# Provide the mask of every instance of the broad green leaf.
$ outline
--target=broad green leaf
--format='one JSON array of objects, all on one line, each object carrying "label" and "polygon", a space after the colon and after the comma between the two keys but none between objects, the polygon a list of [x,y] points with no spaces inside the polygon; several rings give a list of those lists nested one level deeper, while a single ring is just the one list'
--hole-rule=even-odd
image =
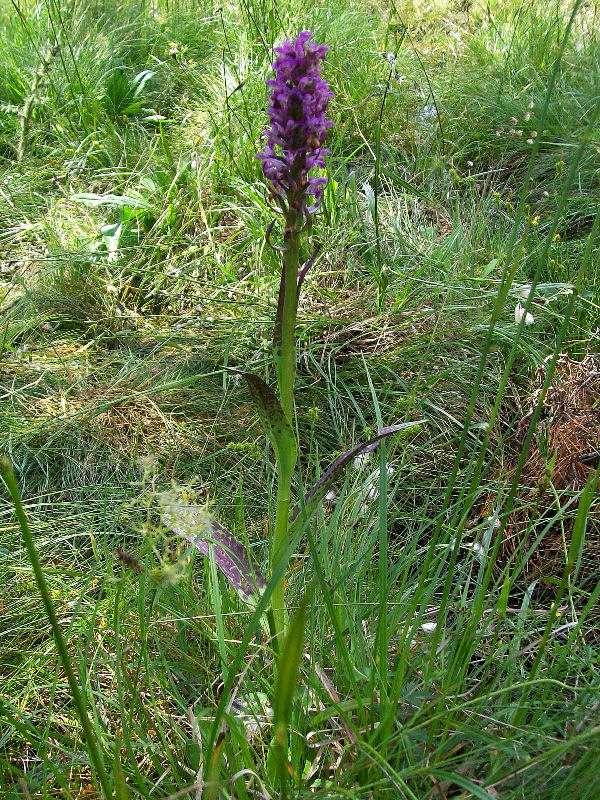
[{"label": "broad green leaf", "polygon": [[291,471],[295,464],[297,453],[297,447],[294,433],[286,418],[279,402],[273,390],[259,377],[251,373],[243,373],[263,427],[274,449],[278,463],[282,469]]},{"label": "broad green leaf", "polygon": [[292,710],[293,700],[297,686],[300,664],[304,648],[304,631],[306,618],[312,595],[312,586],[308,587],[302,598],[298,609],[291,621],[277,665],[277,671],[273,701],[273,720],[274,724],[273,745],[277,759],[281,784],[281,798],[287,797],[288,770],[287,753],[288,734]]},{"label": "broad green leaf", "polygon": [[283,319],[283,310],[286,287],[285,272],[283,268],[281,275],[280,286],[279,290],[273,335],[273,354],[276,370],[278,375],[280,374],[281,366],[282,329]]},{"label": "broad green leaf", "polygon": [[136,88],[132,96],[136,99],[139,96],[145,87],[146,83],[156,74],[156,71],[148,70],[143,70],[134,77],[131,82],[132,86]]},{"label": "broad green leaf", "polygon": [[309,587],[305,592],[300,602],[299,608],[291,620],[278,663],[274,697],[273,702],[274,722],[276,726],[281,723],[287,727],[290,721],[293,698],[295,694],[299,668],[304,648],[304,630],[306,617],[312,594],[312,587]]}]

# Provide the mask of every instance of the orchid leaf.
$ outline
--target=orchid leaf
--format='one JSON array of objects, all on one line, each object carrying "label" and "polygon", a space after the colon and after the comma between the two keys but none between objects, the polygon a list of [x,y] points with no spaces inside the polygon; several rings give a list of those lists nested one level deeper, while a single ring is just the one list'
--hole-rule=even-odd
[{"label": "orchid leaf", "polygon": [[397,424],[382,428],[373,438],[366,442],[357,444],[334,461],[305,495],[302,505],[297,505],[291,513],[290,524],[300,517],[303,523],[311,518],[334,483],[338,480],[348,463],[358,456],[372,452],[377,449],[381,441],[385,438],[401,431],[415,428],[424,423],[424,419],[419,421]]},{"label": "orchid leaf", "polygon": [[273,699],[273,721],[275,726],[283,725],[287,730],[290,724],[293,700],[296,691],[299,674],[299,669],[305,645],[304,640],[304,632],[308,610],[311,603],[313,592],[313,584],[309,584],[300,601],[299,606],[291,621],[279,659]]},{"label": "orchid leaf", "polygon": [[215,520],[207,520],[205,508],[198,506],[175,506],[171,505],[166,523],[171,530],[188,541],[205,556],[209,556],[212,548],[216,565],[223,573],[243,601],[253,606],[266,587],[266,582],[260,571],[251,564],[244,545],[228,530]]},{"label": "orchid leaf", "polygon": [[321,246],[317,245],[309,259],[305,262],[300,270],[298,280],[297,286],[298,294],[300,294],[301,288],[304,281],[308,272],[313,265],[320,248]]},{"label": "orchid leaf", "polygon": [[277,307],[274,327],[273,332],[273,353],[275,365],[279,375],[281,359],[282,337],[283,316],[284,302],[286,287],[285,269],[283,269],[281,275],[280,286],[278,296]]},{"label": "orchid leaf", "polygon": [[272,389],[259,377],[251,373],[245,373],[244,377],[246,381],[263,427],[274,449],[278,464],[285,470],[291,471],[295,463],[297,452],[297,447],[294,433],[284,414],[278,399]]},{"label": "orchid leaf", "polygon": [[294,696],[297,689],[300,665],[305,645],[304,640],[306,619],[312,598],[312,583],[303,595],[298,609],[291,621],[277,665],[276,679],[273,697],[273,746],[280,779],[281,799],[290,797],[288,789],[290,766],[288,759],[288,743]]}]

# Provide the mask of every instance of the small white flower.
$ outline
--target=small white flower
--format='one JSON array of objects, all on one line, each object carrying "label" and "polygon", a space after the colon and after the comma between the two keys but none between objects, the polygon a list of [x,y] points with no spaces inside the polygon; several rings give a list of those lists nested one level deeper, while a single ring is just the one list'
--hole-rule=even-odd
[{"label": "small white flower", "polygon": [[[369,488],[365,498],[367,500],[375,500],[379,495],[379,489],[380,471],[378,468],[374,473],[372,478],[369,484]],[[394,466],[389,463],[386,467],[386,472],[389,477],[393,476],[396,470]]]},{"label": "small white flower", "polygon": [[421,624],[421,629],[426,633],[434,633],[437,627],[437,623],[433,622],[426,622]]},{"label": "small white flower", "polygon": [[463,548],[470,550],[477,555],[481,556],[485,555],[485,550],[483,546],[478,542],[473,542],[469,543],[463,543]]},{"label": "small white flower", "polygon": [[[380,470],[379,468],[375,470],[371,483],[372,486],[378,485],[380,478]],[[388,477],[392,477],[396,471],[396,467],[391,464],[386,464],[386,473]]]},{"label": "small white flower", "polygon": [[368,461],[370,457],[370,453],[361,453],[354,458],[353,463],[353,467],[355,470],[359,470],[363,468]]},{"label": "small white flower", "polygon": [[335,490],[331,489],[326,494],[324,498],[325,501],[329,503],[335,503],[338,497],[337,493]]},{"label": "small white flower", "polygon": [[516,296],[523,300],[527,300],[530,296],[532,287],[531,284],[526,284],[518,287],[516,291]]},{"label": "small white flower", "polygon": [[524,121],[529,121],[531,118],[531,114],[530,112],[526,112],[524,116]]},{"label": "small white flower", "polygon": [[465,163],[467,163],[467,167],[472,168],[474,166],[474,162],[471,160],[469,160]]},{"label": "small white flower", "polygon": [[534,324],[535,320],[534,316],[528,312],[526,313],[522,305],[519,302],[515,308],[515,324],[519,325],[525,315],[525,322],[526,326],[530,326]]}]

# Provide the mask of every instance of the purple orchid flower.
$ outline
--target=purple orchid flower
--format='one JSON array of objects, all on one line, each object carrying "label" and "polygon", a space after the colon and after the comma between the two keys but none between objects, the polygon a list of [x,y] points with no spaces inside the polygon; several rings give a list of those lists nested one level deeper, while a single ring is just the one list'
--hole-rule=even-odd
[{"label": "purple orchid flower", "polygon": [[[284,210],[290,209],[299,214],[307,215],[317,208],[327,179],[323,177],[308,177],[309,171],[316,167],[323,168],[325,164],[325,155],[331,152],[322,146],[332,122],[325,118],[328,102],[333,95],[326,80],[321,77],[321,63],[324,59],[328,48],[312,42],[312,31],[302,31],[293,42],[288,40],[280,47],[274,49],[278,56],[273,66],[276,77],[266,82],[273,90],[270,98],[269,113],[271,127],[264,132],[267,142],[263,152],[256,154],[262,160],[264,176],[273,184],[275,196]],[[306,201],[309,195],[313,196],[314,204],[309,210]]]}]

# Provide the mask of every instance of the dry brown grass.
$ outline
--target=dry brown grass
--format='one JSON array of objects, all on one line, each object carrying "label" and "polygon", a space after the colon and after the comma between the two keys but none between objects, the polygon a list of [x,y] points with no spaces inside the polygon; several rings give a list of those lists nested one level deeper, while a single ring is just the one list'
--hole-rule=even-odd
[{"label": "dry brown grass", "polygon": [[[504,564],[519,548],[525,553],[542,533],[544,527],[548,527],[529,558],[525,572],[528,581],[538,578],[559,577],[563,574],[574,518],[573,510],[563,514],[565,505],[574,492],[580,492],[597,468],[600,451],[600,359],[590,354],[578,362],[566,355],[560,355],[550,387],[543,400],[542,417],[520,478],[519,508],[511,515],[505,530],[505,538],[499,557]],[[600,527],[597,520],[598,504],[597,498],[592,505],[582,561],[582,577],[595,571],[600,558]],[[515,440],[522,446],[532,416],[539,401],[547,367],[546,363],[538,369],[532,394],[527,400],[526,411],[517,428]]]}]

